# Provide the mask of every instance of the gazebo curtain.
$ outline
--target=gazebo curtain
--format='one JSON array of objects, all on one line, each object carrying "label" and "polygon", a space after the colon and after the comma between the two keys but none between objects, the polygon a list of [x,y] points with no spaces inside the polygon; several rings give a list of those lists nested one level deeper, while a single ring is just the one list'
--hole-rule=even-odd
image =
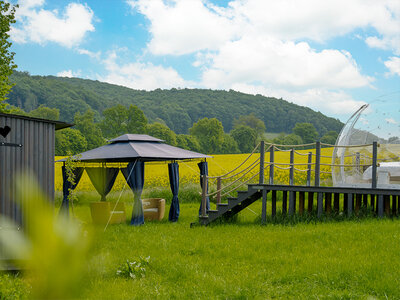
[{"label": "gazebo curtain", "polygon": [[169,221],[174,222],[178,221],[180,211],[178,195],[179,189],[179,167],[178,163],[174,162],[176,163],[169,163],[168,165],[169,175],[170,185],[173,196],[169,212]]},{"label": "gazebo curtain", "polygon": [[92,168],[86,168],[86,171],[92,183],[96,190],[101,196],[101,201],[106,201],[106,196],[111,190],[113,186],[119,171],[119,169],[117,168],[96,167]]},{"label": "gazebo curtain", "polygon": [[[200,184],[203,189],[203,182],[202,177],[203,175],[207,175],[208,177],[208,163],[206,162],[201,162],[197,164],[200,170]],[[206,209],[207,211],[210,210],[210,201],[208,195],[206,198]],[[202,207],[202,202],[201,202],[199,211],[199,215],[201,215]],[[208,194],[208,180],[207,183],[206,191]]]},{"label": "gazebo curtain", "polygon": [[142,204],[141,197],[142,192],[144,183],[144,162],[140,161],[135,161],[128,164],[127,168],[121,169],[122,172],[129,186],[132,190],[134,194],[134,201],[132,215],[131,224],[136,226],[144,224],[144,217]]},{"label": "gazebo curtain", "polygon": [[63,189],[63,198],[60,210],[60,212],[64,212],[68,217],[69,215],[69,202],[68,198],[70,189],[75,189],[81,178],[84,170],[84,168],[80,167],[73,168],[72,172],[75,176],[75,184],[72,185],[67,179],[68,179],[67,171],[65,166],[62,166]]}]

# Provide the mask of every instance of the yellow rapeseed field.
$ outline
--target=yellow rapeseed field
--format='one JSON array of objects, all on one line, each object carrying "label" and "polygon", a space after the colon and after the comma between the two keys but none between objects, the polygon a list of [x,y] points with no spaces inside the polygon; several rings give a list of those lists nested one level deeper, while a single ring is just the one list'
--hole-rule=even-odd
[{"label": "yellow rapeseed field", "polygon": [[[219,176],[225,174],[240,165],[250,154],[229,154],[227,155],[215,155],[207,160],[209,164],[209,176]],[[167,163],[161,163],[145,163],[145,187],[169,187],[168,168]],[[199,183],[199,169],[197,165],[198,161],[184,161],[179,163],[180,184],[195,183]],[[274,175],[275,183],[285,184],[289,184],[289,170],[275,168]],[[244,172],[237,176],[223,181],[223,185],[238,179],[238,177],[243,176],[239,181],[243,182],[254,176],[259,170],[258,162],[248,173]],[[94,189],[85,171],[77,187],[77,191],[92,191]],[[62,163],[56,161],[55,168],[55,190],[62,190],[62,180],[61,169]],[[295,154],[295,164],[306,164],[308,159],[306,155],[310,151],[315,153],[315,150],[298,150],[299,154]],[[331,183],[330,166],[321,166],[321,184],[327,184]],[[275,151],[275,163],[289,163],[289,152]],[[322,156],[321,163],[326,164],[331,164],[332,148],[323,148],[321,152]],[[226,177],[228,177],[235,173],[239,172],[248,167],[259,158],[259,154],[253,154],[244,165]],[[295,184],[302,184],[306,183],[307,173],[295,170]],[[125,185],[125,181],[120,171],[114,186],[112,190],[121,190]],[[269,162],[269,151],[265,155],[265,178],[269,178],[269,168],[267,167]],[[307,165],[296,165],[296,169],[307,170]],[[211,189],[214,187],[215,179],[210,180]],[[85,167],[96,166],[100,166],[96,164],[86,164]],[[257,182],[259,176],[257,176],[249,182]],[[124,167],[124,164],[114,164],[114,166],[120,167]],[[282,168],[287,168],[289,165],[278,165]],[[313,163],[315,160],[315,156],[313,156]],[[57,160],[63,157],[56,157]],[[312,179],[314,174],[312,173]]]}]

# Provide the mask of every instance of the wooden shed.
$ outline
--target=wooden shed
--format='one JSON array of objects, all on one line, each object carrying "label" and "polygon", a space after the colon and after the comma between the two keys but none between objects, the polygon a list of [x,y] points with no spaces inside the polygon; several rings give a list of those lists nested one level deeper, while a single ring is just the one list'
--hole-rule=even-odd
[{"label": "wooden shed", "polygon": [[42,189],[48,196],[51,201],[54,201],[54,173],[55,139],[55,130],[66,128],[73,125],[62,122],[9,114],[0,113],[0,214],[4,215],[10,218],[19,225],[22,225],[22,216],[17,204],[13,201],[16,193],[14,178],[20,172],[28,171],[32,173]]}]

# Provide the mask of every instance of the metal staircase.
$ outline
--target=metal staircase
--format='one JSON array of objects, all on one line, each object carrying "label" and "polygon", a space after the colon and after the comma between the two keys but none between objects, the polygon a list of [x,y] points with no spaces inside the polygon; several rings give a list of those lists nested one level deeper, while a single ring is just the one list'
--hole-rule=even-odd
[{"label": "metal staircase", "polygon": [[200,224],[205,226],[217,220],[224,220],[228,219],[250,205],[257,200],[263,195],[261,191],[248,188],[248,191],[237,191],[237,197],[233,198],[228,198],[228,203],[217,203],[217,210],[208,210],[206,216],[200,216],[199,219]]}]

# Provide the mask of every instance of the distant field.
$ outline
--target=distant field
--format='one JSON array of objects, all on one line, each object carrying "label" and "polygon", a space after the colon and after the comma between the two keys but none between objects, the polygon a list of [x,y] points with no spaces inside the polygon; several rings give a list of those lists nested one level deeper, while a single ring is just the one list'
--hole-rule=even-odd
[{"label": "distant field", "polygon": [[[264,133],[264,138],[266,138],[268,140],[273,140],[273,139],[278,137],[279,135],[283,134],[281,133]],[[285,133],[283,133],[284,135],[288,135]]]},{"label": "distant field", "polygon": [[[249,154],[231,154],[229,155],[213,155],[213,158],[207,159],[209,166],[209,175],[212,176],[222,175],[238,166],[247,158]],[[145,163],[145,188],[162,187],[169,187],[168,170],[167,163]],[[195,161],[185,162],[179,162],[180,182],[181,186],[186,184],[199,183],[199,169]],[[288,176],[290,170],[283,170],[275,169],[275,177],[276,183],[286,183],[290,182]],[[55,168],[55,190],[62,191],[62,180],[61,169],[62,163],[56,163]],[[77,187],[77,191],[87,191],[94,190],[86,173],[86,171]],[[275,161],[281,163],[289,163],[289,152],[275,152]],[[123,176],[120,172],[112,190],[119,190],[123,189],[125,182]],[[306,172],[295,171],[295,183],[300,184],[306,182]],[[331,163],[331,159],[329,158],[332,154],[332,148],[323,148],[322,155],[328,157],[323,157],[321,161],[327,163]],[[307,163],[307,156],[299,155],[295,155],[295,163]],[[321,182],[327,184],[331,182],[331,174],[322,174]],[[243,167],[248,166],[258,158],[259,154],[254,154]],[[249,178],[259,170],[255,167],[254,171],[249,173],[244,179]],[[331,168],[322,166],[321,170],[329,173]],[[299,153],[306,154],[311,150],[299,150]],[[266,162],[270,161],[268,152],[266,155]],[[298,169],[305,169],[307,166],[299,166]],[[116,164],[117,167],[125,167],[125,165]],[[267,169],[264,175],[268,176],[269,172]],[[56,160],[62,158],[56,156]],[[98,166],[94,164],[86,166]],[[315,149],[311,152],[315,153]]]}]

